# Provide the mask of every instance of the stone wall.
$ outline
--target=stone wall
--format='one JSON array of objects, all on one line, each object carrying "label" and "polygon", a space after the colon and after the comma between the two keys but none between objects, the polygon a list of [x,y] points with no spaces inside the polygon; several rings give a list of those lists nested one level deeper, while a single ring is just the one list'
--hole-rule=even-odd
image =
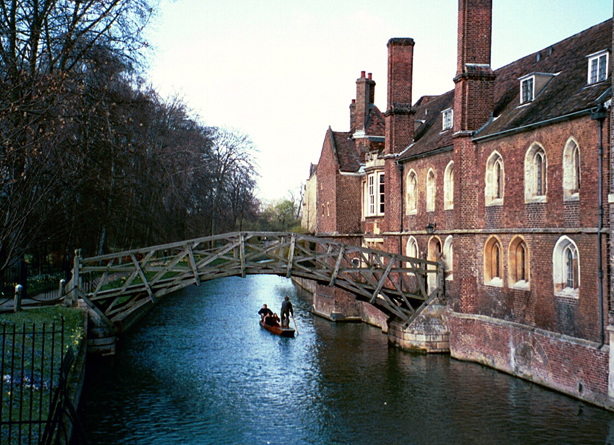
[{"label": "stone wall", "polygon": [[610,408],[607,398],[609,359],[609,346],[527,326],[522,324],[477,315],[450,313],[448,320],[450,331],[450,351],[453,358],[479,363],[601,406]]}]

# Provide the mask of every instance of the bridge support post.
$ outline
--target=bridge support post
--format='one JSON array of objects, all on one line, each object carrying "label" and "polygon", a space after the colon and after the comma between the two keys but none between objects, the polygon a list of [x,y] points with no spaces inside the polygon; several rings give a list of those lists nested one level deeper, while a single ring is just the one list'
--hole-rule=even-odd
[{"label": "bridge support post", "polygon": [[17,284],[15,287],[14,302],[14,312],[20,312],[22,309],[22,297],[23,287],[21,284]]},{"label": "bridge support post", "polygon": [[450,353],[450,337],[445,306],[438,304],[431,304],[408,326],[404,328],[404,323],[400,321],[392,321],[388,323],[388,338],[389,342],[403,349],[428,353]]},{"label": "bridge support post", "polygon": [[74,258],[71,282],[69,294],[67,296],[65,301],[67,306],[75,306],[78,300],[79,296],[78,291],[81,285],[80,276],[80,271],[81,249],[76,249]]}]

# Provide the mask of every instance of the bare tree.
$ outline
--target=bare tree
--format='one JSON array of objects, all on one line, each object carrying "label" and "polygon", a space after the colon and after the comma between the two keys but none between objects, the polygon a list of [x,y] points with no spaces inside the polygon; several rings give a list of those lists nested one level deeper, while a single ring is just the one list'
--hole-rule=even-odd
[{"label": "bare tree", "polygon": [[112,52],[113,58],[125,64],[134,63],[133,54],[139,54],[135,49],[143,45],[141,31],[153,9],[146,0],[8,0],[0,3],[0,211],[3,221],[3,228],[0,232],[0,269],[4,268],[40,234],[46,221],[66,194],[66,189],[78,177],[76,173],[88,154],[80,144],[79,136],[88,133],[79,131],[82,123],[82,95],[86,91],[91,75],[102,68],[100,54]]}]

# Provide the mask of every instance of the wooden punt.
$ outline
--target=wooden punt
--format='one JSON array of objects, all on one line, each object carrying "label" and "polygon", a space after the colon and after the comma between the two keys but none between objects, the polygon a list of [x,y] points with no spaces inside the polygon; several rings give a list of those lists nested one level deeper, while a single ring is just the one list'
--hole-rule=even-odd
[{"label": "wooden punt", "polygon": [[283,328],[279,326],[274,326],[266,325],[264,322],[260,321],[260,325],[267,330],[272,333],[276,335],[278,335],[282,337],[294,337],[295,333],[295,330],[291,328]]}]

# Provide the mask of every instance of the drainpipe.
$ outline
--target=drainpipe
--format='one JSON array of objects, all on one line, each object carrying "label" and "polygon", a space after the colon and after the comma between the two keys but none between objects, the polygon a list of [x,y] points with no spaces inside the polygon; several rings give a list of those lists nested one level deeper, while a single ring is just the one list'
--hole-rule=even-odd
[{"label": "drainpipe", "polygon": [[604,209],[603,206],[603,175],[602,171],[603,161],[603,123],[607,115],[607,111],[603,104],[599,104],[597,108],[591,112],[591,118],[598,121],[598,151],[599,155],[598,164],[598,221],[597,244],[598,266],[598,290],[600,337],[600,349],[605,343],[604,318],[603,303],[603,276],[604,278],[602,255],[602,236]]},{"label": "drainpipe", "polygon": [[400,171],[400,215],[399,244],[398,248],[399,252],[399,255],[404,255],[402,241],[402,237],[404,226],[404,217],[403,219],[404,211],[404,163],[402,163],[397,160],[396,162],[397,166]]}]

